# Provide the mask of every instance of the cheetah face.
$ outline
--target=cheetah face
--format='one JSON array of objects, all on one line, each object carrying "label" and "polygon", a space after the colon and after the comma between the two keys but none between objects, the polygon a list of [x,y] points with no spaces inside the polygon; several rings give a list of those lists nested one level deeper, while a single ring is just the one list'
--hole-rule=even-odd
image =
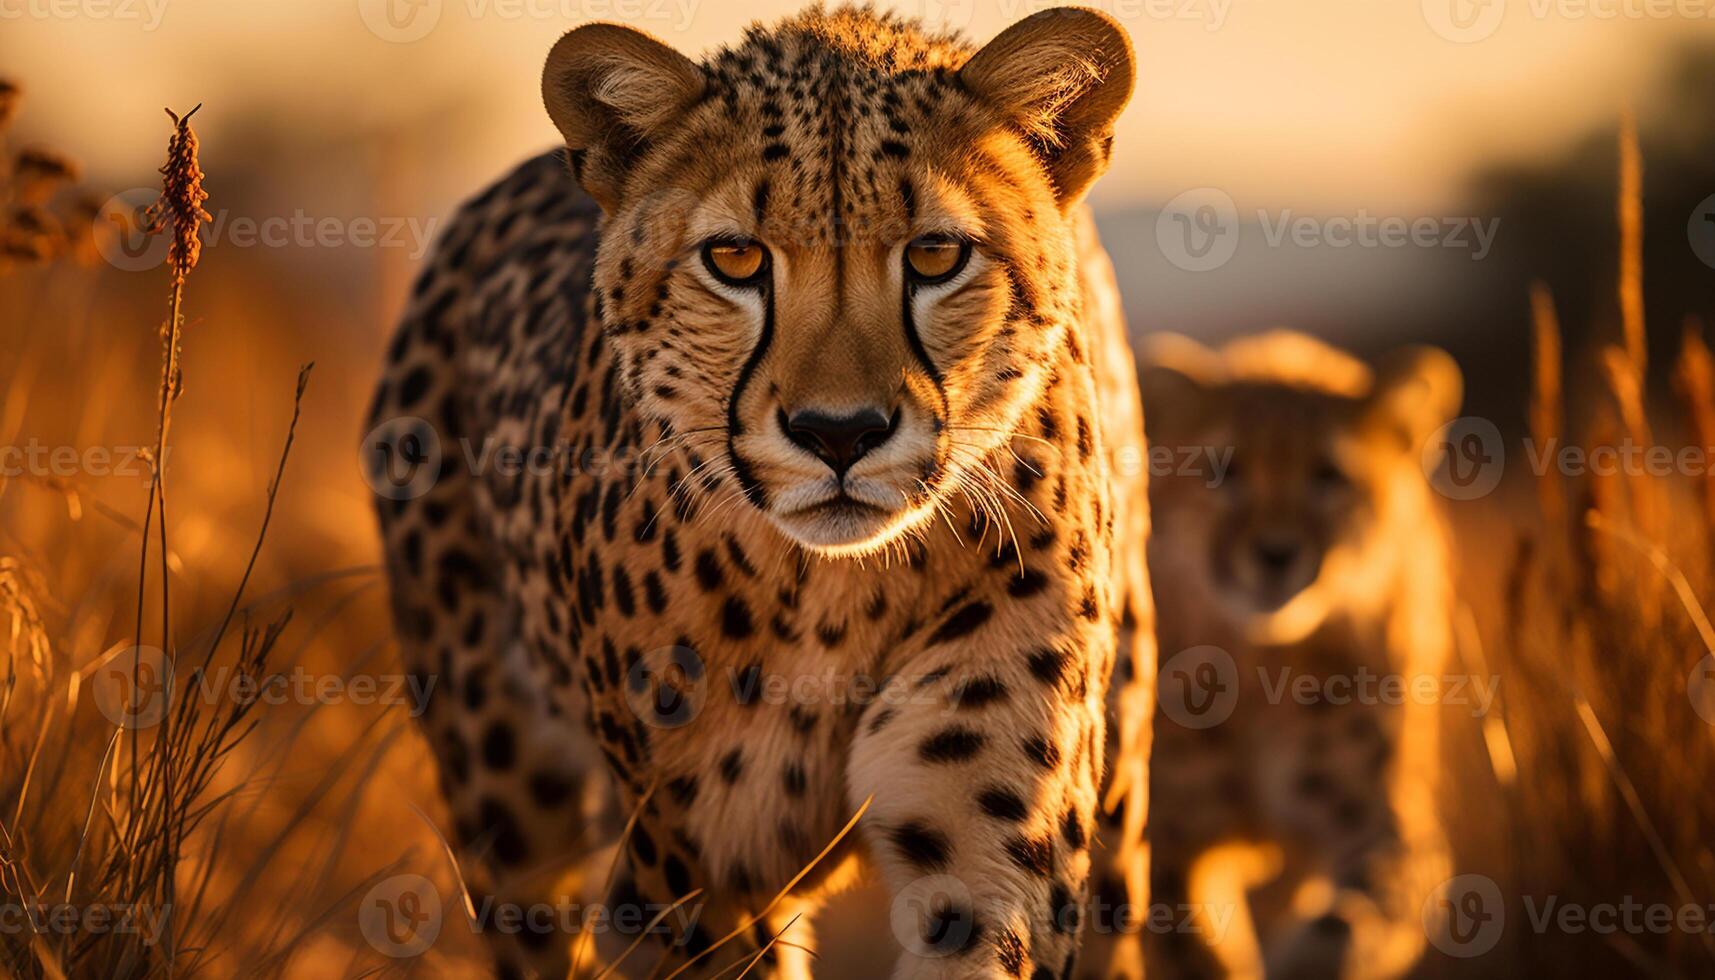
[{"label": "cheetah face", "polygon": [[633,30],[598,24],[567,34],[550,57],[543,92],[584,184],[605,208],[593,284],[626,394],[645,417],[663,421],[734,504],[754,508],[801,546],[831,556],[875,553],[925,525],[950,498],[996,478],[993,462],[1048,381],[1050,366],[1077,314],[1078,282],[1068,215],[1106,163],[1113,121],[1129,95],[1133,67],[1125,34],[1101,14],[1057,12],[1024,20],[974,56],[954,39],[924,38],[913,24],[888,20],[885,29],[914,36],[906,46],[876,44],[874,20],[852,21],[849,37],[836,13],[813,34],[782,30],[696,64]]},{"label": "cheetah face", "polygon": [[1208,471],[1175,473],[1160,481],[1154,491],[1164,547],[1177,547],[1208,604],[1252,642],[1267,644],[1297,644],[1336,613],[1360,610],[1395,587],[1398,569],[1413,559],[1411,548],[1429,517],[1421,449],[1428,436],[1450,417],[1458,402],[1458,369],[1440,352],[1409,351],[1372,384],[1367,369],[1351,361],[1320,365],[1322,389],[1253,373],[1250,364],[1236,378],[1219,363],[1151,367],[1144,374],[1151,440],[1165,446],[1209,447],[1222,462]]}]

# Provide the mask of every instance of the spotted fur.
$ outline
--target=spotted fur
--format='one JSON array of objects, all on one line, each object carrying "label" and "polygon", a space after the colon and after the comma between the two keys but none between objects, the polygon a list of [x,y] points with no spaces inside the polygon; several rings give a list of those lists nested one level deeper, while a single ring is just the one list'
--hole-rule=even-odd
[{"label": "spotted fur", "polygon": [[[700,888],[695,926],[666,926],[667,954],[683,963],[734,931],[734,941],[692,967],[711,974],[761,946],[856,867],[874,868],[895,894],[898,976],[1071,976],[1091,877],[1140,902],[1146,877],[1142,825],[1154,661],[1143,543],[1147,532],[1139,399],[1111,272],[1080,199],[1109,159],[1113,121],[1131,91],[1132,53],[1118,25],[1094,11],[1054,11],[1023,20],[981,50],[869,10],[813,11],[749,33],[699,64],[629,28],[592,24],[569,33],[549,57],[543,95],[568,149],[528,162],[461,210],[417,285],[377,395],[374,421],[404,456],[438,442],[442,464],[426,492],[386,493],[379,506],[402,645],[411,668],[442,677],[424,717],[462,843],[513,901],[549,893],[555,873],[635,813],[616,901],[663,905]],[[931,239],[956,242],[965,261],[943,282],[912,278],[907,247]],[[721,277],[709,250],[737,241],[767,249],[763,275],[738,285]],[[805,918],[770,949],[757,969],[802,977],[812,936]],[[506,959],[563,976],[568,937],[528,934]],[[470,467],[484,447],[552,447],[550,468]],[[868,799],[858,830],[764,916],[763,911]],[[1085,958],[1093,975],[1136,951],[1120,940]]]},{"label": "spotted fur", "polygon": [[[1439,705],[1388,694],[1364,677],[1439,684],[1451,645],[1451,583],[1442,517],[1423,469],[1424,445],[1458,408],[1460,373],[1447,354],[1428,349],[1404,350],[1376,370],[1303,334],[1279,331],[1235,341],[1216,353],[1182,338],[1154,337],[1145,372],[1153,445],[1176,469],[1151,489],[1163,532],[1149,547],[1161,608],[1162,696],[1149,833],[1156,854],[1152,898],[1159,906],[1238,914],[1225,935],[1192,928],[1153,931],[1151,976],[1396,977],[1410,970],[1425,946],[1424,903],[1450,872],[1446,843],[1435,811]],[[1285,680],[1312,682],[1309,693],[1292,694]]]}]

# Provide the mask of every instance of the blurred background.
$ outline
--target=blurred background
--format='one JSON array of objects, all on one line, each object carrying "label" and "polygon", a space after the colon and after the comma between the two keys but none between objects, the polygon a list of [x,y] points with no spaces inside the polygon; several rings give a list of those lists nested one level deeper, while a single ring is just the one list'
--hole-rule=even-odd
[{"label": "blurred background", "polygon": [[[1715,3],[1591,0],[1100,0],[1131,31],[1142,72],[1118,134],[1116,163],[1090,198],[1118,273],[1133,336],[1173,330],[1213,341],[1284,324],[1370,355],[1404,343],[1436,342],[1454,353],[1467,375],[1467,409],[1511,436],[1524,430],[1531,393],[1531,283],[1542,281],[1556,299],[1566,354],[1569,415],[1599,412],[1588,353],[1619,336],[1618,138],[1624,113],[1633,113],[1641,152],[1644,314],[1652,338],[1647,401],[1665,399],[1683,324],[1715,309]],[[348,675],[395,669],[368,496],[357,465],[362,415],[390,326],[435,232],[459,201],[556,136],[538,101],[539,65],[558,34],[588,19],[624,20],[696,55],[799,5],[779,0],[0,0],[0,78],[19,86],[5,153],[46,148],[76,166],[76,185],[49,202],[66,243],[154,193],[172,110],[195,107],[212,221],[185,301],[184,394],[174,411],[171,540],[175,619],[188,634],[218,619],[249,557],[288,422],[299,364],[316,362],[270,533],[246,596],[261,616],[291,601],[297,613],[275,660]],[[218,932],[224,948],[274,950],[249,965],[301,974],[468,970],[481,963],[477,942],[453,928],[423,957],[394,963],[364,943],[353,908],[371,882],[404,868],[434,878],[452,901],[450,869],[430,824],[445,823],[429,758],[402,707],[282,705],[216,779],[240,808],[200,855],[229,911]],[[0,445],[127,449],[152,444],[167,277],[160,253],[114,251],[83,240],[79,260],[0,274]],[[146,470],[76,466],[1,480],[0,594],[30,597],[49,647],[32,669],[43,692],[90,673],[130,634]],[[1471,590],[1493,597],[1505,584],[1528,481],[1510,479],[1491,499],[1456,505]],[[64,750],[55,791],[87,806],[76,772],[96,769],[104,744],[73,737],[91,712],[74,687],[59,708],[4,716],[2,769],[26,763],[37,719]],[[1460,811],[1465,854],[1502,881],[1517,881],[1518,828],[1493,817],[1497,779],[1489,773]],[[982,40],[1043,5],[1029,0],[922,0],[884,5]],[[874,912],[823,928],[825,959],[873,956]],[[1451,736],[1480,768],[1494,757],[1470,720]],[[1450,971],[1504,974],[1519,960],[1489,959]],[[217,975],[244,966],[245,953],[209,953]],[[1715,876],[1706,846],[1689,875],[1707,885]],[[1683,785],[1702,814],[1715,787]]]}]

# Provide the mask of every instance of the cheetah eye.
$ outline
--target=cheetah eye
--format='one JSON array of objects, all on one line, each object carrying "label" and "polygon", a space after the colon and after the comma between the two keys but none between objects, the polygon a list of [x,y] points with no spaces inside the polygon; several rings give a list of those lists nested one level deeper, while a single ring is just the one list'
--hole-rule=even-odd
[{"label": "cheetah eye", "polygon": [[768,265],[768,252],[761,243],[748,239],[720,239],[706,242],[702,250],[704,263],[713,275],[725,284],[738,287],[752,287],[758,285],[766,273]]},{"label": "cheetah eye", "polygon": [[935,284],[949,280],[962,270],[968,260],[971,249],[969,241],[942,235],[929,235],[914,240],[907,246],[905,254],[908,277],[915,285]]}]

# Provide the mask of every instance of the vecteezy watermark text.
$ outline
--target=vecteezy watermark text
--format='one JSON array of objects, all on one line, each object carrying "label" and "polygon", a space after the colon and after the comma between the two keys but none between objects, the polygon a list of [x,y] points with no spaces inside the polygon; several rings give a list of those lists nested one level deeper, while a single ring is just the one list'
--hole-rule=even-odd
[{"label": "vecteezy watermark text", "polygon": [[91,20],[139,23],[143,31],[154,31],[160,27],[170,0],[0,0],[0,22],[25,19],[44,20]]},{"label": "vecteezy watermark text", "polygon": [[[249,249],[319,248],[400,249],[413,261],[426,254],[437,232],[440,220],[434,217],[396,216],[317,217],[297,208],[288,214],[254,216],[238,214],[222,208],[198,228],[203,246]],[[171,239],[151,219],[150,210],[160,198],[158,189],[137,188],[108,198],[94,218],[96,247],[109,264],[123,271],[145,271],[159,267],[165,261]]]}]

